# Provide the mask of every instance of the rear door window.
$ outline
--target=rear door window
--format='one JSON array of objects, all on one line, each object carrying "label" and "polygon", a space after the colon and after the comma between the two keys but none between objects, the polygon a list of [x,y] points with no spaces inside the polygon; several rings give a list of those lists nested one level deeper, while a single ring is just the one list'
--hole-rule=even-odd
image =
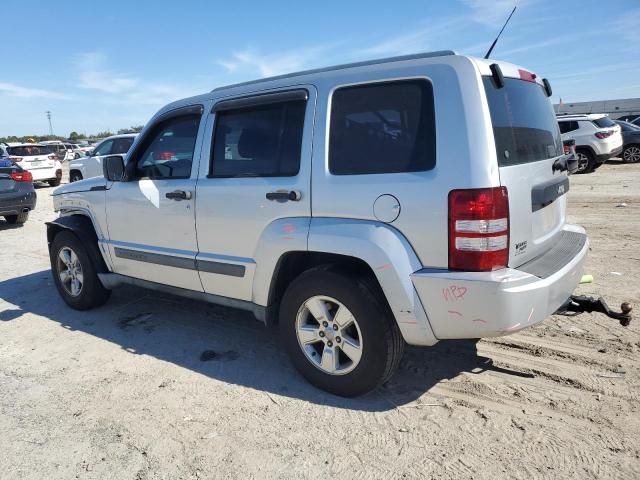
[{"label": "rear door window", "polygon": [[483,77],[483,81],[490,111],[499,167],[521,164],[543,160],[559,156],[563,154],[562,144],[557,120],[550,101],[546,96],[542,87],[536,83],[512,78],[504,78],[504,88],[498,88],[491,77]]},{"label": "rear door window", "polygon": [[558,122],[559,128],[561,133],[567,133],[573,131],[578,130],[579,126],[577,121],[560,121],[562,122]]},{"label": "rear door window", "polygon": [[126,154],[131,146],[133,142],[134,138],[128,137],[123,138],[116,138],[113,143],[112,149],[111,150],[111,154]]},{"label": "rear door window", "polygon": [[426,171],[435,167],[435,119],[433,93],[431,83],[425,80],[408,80],[361,85],[337,89],[332,97],[329,139],[329,170],[334,175],[358,175]]}]

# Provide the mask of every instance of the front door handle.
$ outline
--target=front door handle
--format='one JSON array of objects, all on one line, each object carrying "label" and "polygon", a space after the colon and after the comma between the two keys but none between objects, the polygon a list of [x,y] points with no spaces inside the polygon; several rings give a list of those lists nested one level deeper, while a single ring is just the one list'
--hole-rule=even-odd
[{"label": "front door handle", "polygon": [[192,198],[192,192],[188,191],[178,190],[175,191],[166,193],[165,198],[179,201],[180,200],[188,200]]},{"label": "front door handle", "polygon": [[266,193],[266,198],[269,200],[274,200],[283,202],[284,201],[300,201],[302,194],[298,191],[291,190],[293,191],[280,191],[270,192]]}]

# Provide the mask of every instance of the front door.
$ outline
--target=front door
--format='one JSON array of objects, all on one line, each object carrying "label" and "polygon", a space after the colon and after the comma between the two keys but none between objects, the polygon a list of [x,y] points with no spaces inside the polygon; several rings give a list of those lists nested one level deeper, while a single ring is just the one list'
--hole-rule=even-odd
[{"label": "front door", "polygon": [[[313,86],[295,87],[265,94],[225,100],[214,104],[214,111],[209,118],[200,177],[197,188],[198,267],[204,290],[208,293],[250,301],[257,301],[252,296],[252,284],[255,271],[261,267],[260,262],[277,261],[279,250],[307,250],[307,233],[311,211],[310,184],[312,131],[316,92]],[[262,249],[269,249],[264,256],[258,252]]]},{"label": "front door", "polygon": [[197,251],[194,199],[200,149],[199,133],[203,107],[198,106],[175,111],[167,118],[163,118],[150,128],[127,159],[127,181],[113,182],[107,192],[107,219],[110,239],[108,243],[115,272],[122,275],[192,290],[203,291],[195,265],[195,258]]}]

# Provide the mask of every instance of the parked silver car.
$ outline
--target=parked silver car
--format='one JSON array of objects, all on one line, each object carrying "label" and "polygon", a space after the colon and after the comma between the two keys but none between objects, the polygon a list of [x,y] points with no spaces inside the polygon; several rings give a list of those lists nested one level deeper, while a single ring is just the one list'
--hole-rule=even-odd
[{"label": "parked silver car", "polygon": [[279,323],[282,342],[299,371],[317,387],[345,396],[364,394],[389,378],[399,363],[405,343],[427,347],[442,339],[476,338],[509,334],[540,322],[566,302],[578,284],[589,245],[583,228],[566,224],[566,196],[569,186],[562,140],[550,101],[551,85],[521,67],[504,62],[468,57],[445,51],[333,67],[238,84],[167,105],[151,119],[126,156],[107,156],[103,162],[105,175],[60,187],[54,193],[54,204],[61,217],[48,225],[51,264],[58,291],[71,308],[88,309],[104,303],[116,285],[132,284],[249,310],[268,324]]}]

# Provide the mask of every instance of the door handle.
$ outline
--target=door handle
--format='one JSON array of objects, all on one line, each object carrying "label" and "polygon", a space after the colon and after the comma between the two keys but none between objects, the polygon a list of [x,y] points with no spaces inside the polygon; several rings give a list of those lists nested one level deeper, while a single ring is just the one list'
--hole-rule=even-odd
[{"label": "door handle", "polygon": [[268,200],[285,201],[300,201],[302,194],[298,191],[291,190],[293,191],[280,191],[270,192],[266,193],[266,197]]},{"label": "door handle", "polygon": [[188,191],[178,190],[175,191],[166,193],[165,198],[179,201],[180,200],[188,200],[192,198],[192,192]]}]

